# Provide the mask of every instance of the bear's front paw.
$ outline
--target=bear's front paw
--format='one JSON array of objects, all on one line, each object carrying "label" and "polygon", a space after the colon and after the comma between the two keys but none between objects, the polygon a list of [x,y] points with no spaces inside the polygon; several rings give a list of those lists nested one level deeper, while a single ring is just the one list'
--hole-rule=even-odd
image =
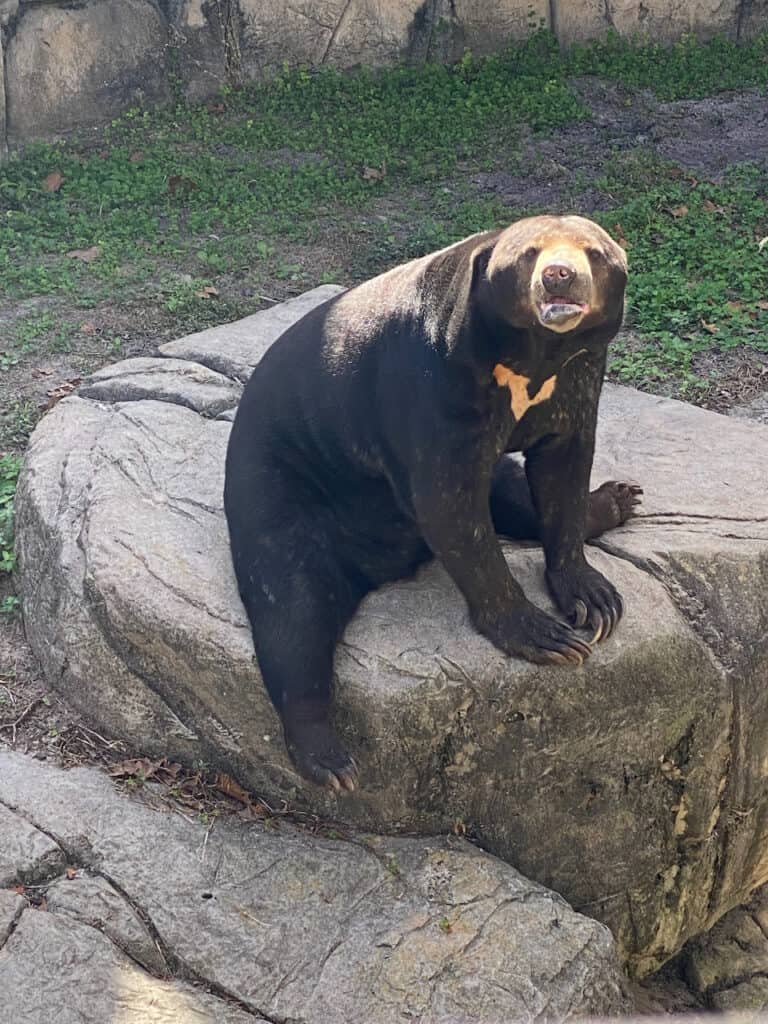
[{"label": "bear's front paw", "polygon": [[591,652],[589,646],[567,625],[557,620],[530,603],[510,609],[501,614],[476,622],[477,629],[506,654],[521,656],[532,662],[540,664],[562,664],[573,663],[581,665]]},{"label": "bear's front paw", "polygon": [[311,721],[302,715],[291,717],[287,715],[284,721],[284,731],[287,751],[300,774],[315,784],[335,792],[354,791],[358,780],[358,770],[355,761],[346,751],[326,719]]},{"label": "bear's front paw", "polygon": [[546,577],[550,590],[558,606],[576,628],[588,627],[594,631],[590,644],[605,640],[610,636],[623,613],[622,599],[615,588],[601,573],[587,565],[573,569],[546,572]]}]

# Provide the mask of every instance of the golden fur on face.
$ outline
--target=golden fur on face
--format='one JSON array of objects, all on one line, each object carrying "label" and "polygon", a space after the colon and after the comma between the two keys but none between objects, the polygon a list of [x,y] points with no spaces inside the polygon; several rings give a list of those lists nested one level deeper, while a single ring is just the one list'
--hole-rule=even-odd
[{"label": "golden fur on face", "polygon": [[[625,252],[605,231],[593,222],[578,216],[557,217],[540,216],[525,219],[514,224],[500,236],[488,265],[487,274],[490,281],[502,286],[505,278],[514,267],[515,306],[512,319],[516,326],[526,327],[538,325],[557,334],[573,330],[588,317],[598,319],[601,315],[604,288],[600,287],[601,268],[614,269],[626,275],[627,265]],[[544,278],[545,268],[563,266],[574,274],[568,289],[560,294],[552,294],[546,288]]]}]

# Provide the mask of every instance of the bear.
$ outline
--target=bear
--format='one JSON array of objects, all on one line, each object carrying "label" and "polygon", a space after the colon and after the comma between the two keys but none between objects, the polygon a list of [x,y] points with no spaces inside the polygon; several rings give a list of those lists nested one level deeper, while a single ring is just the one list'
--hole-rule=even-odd
[{"label": "bear", "polygon": [[[624,250],[596,223],[578,216],[535,216],[469,238],[385,272],[323,303],[290,327],[266,352],[247,383],[232,426],[225,466],[225,508],[236,580],[251,625],[256,656],[266,689],[281,719],[287,751],[301,776],[332,791],[354,790],[359,780],[357,765],[341,743],[331,721],[335,646],[364,595],[386,583],[408,576],[432,556],[439,559],[465,599],[473,626],[506,654],[555,665],[582,664],[597,641],[608,639],[624,611],[615,586],[585,560],[584,543],[633,516],[642,490],[634,483],[610,481],[589,495],[599,396],[606,368],[607,348],[622,323],[627,266]],[[498,537],[538,541],[544,548],[547,585],[566,623],[530,603],[507,566]]]}]

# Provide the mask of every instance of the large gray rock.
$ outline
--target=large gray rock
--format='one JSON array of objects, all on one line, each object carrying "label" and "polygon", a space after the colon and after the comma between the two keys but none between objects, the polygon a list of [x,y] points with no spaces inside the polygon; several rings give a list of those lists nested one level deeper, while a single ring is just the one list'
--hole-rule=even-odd
[{"label": "large gray rock", "polygon": [[171,94],[165,71],[165,55],[168,33],[166,21],[152,0],[88,0],[77,4],[22,4],[5,52],[5,91],[8,141],[15,144],[35,138],[56,136],[75,128],[101,123],[122,113],[130,105],[168,100]]},{"label": "large gray rock", "polygon": [[[546,668],[505,657],[471,628],[463,601],[439,565],[368,597],[347,631],[335,661],[339,727],[363,770],[363,786],[352,798],[338,800],[301,783],[286,758],[278,722],[262,687],[231,566],[221,501],[228,426],[169,401],[101,402],[75,397],[64,400],[40,423],[31,441],[17,497],[18,564],[27,633],[49,680],[93,723],[149,752],[214,762],[269,799],[285,799],[364,827],[434,833],[460,826],[531,877],[562,892],[575,906],[609,924],[632,971],[645,975],[737,903],[768,877],[768,808],[763,737],[768,726],[768,561],[768,430],[623,388],[606,387],[602,405],[594,481],[626,475],[644,483],[644,515],[593,548],[589,558],[620,586],[627,613],[617,633],[580,669]],[[241,381],[276,335],[329,291],[317,290],[292,303],[162,347],[165,355],[201,363]],[[531,598],[549,609],[538,548],[507,545],[506,556]]]},{"label": "large gray rock", "polygon": [[[315,838],[282,822],[278,830],[259,824],[201,824],[119,795],[104,775],[90,768],[64,772],[12,753],[0,754],[0,804],[14,807],[59,842],[69,864],[78,863],[79,877],[58,879],[48,890],[47,911],[26,910],[0,953],[0,1019],[43,1024],[53,1005],[65,1007],[59,1020],[90,1024],[119,1020],[239,1022],[253,1017],[305,1024],[388,1024],[395,1020],[418,1020],[438,1024],[478,1021],[488,1024],[614,1014],[629,1009],[612,939],[606,927],[573,912],[561,897],[523,878],[512,868],[458,839],[385,839],[361,835],[351,842]],[[165,978],[169,973],[198,983],[196,989]],[[156,977],[126,960],[125,949]],[[205,995],[205,986],[236,1005]],[[151,958],[150,933],[161,958]],[[0,898],[0,930],[5,906]]]},{"label": "large gray rock", "polygon": [[242,65],[249,77],[258,77],[280,69],[284,63],[316,66],[328,63],[343,67],[389,64],[404,60],[460,59],[465,47],[477,54],[497,51],[500,39],[525,38],[531,26],[550,22],[550,13],[548,0],[500,0],[492,5],[479,0],[434,0],[429,5],[420,0],[390,0],[385,5],[371,0],[297,0],[291,3],[264,3],[260,0],[238,0],[244,28],[240,42]]},{"label": "large gray rock", "polygon": [[556,31],[561,43],[568,45],[575,41],[603,37],[609,30],[628,38],[652,39],[669,44],[688,33],[703,39],[718,35],[736,39],[742,18],[740,0],[696,0],[682,4],[674,0],[589,0],[576,4],[569,0],[554,0],[552,14]]}]

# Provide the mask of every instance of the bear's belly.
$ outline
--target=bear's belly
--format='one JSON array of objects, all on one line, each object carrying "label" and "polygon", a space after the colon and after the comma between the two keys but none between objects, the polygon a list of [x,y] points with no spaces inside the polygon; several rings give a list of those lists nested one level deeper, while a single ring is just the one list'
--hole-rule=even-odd
[{"label": "bear's belly", "polygon": [[341,560],[361,572],[373,586],[408,576],[430,557],[430,552],[415,521],[400,508],[387,480],[380,479],[375,481],[366,481],[346,493],[335,497],[333,508]]}]

